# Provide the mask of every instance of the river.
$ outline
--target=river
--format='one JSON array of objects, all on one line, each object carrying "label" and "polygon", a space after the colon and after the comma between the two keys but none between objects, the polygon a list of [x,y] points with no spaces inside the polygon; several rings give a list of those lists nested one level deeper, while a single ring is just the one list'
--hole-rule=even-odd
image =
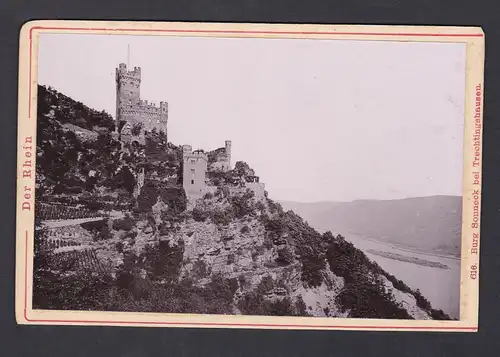
[{"label": "river", "polygon": [[[351,234],[346,234],[346,239],[364,252],[372,260],[376,262],[385,270],[408,285],[411,289],[419,289],[422,294],[432,303],[433,308],[441,309],[452,318],[459,318],[460,292],[460,260],[456,258],[426,254],[396,247],[387,243]],[[446,266],[446,269],[438,266]],[[393,258],[386,257],[391,255]]]}]

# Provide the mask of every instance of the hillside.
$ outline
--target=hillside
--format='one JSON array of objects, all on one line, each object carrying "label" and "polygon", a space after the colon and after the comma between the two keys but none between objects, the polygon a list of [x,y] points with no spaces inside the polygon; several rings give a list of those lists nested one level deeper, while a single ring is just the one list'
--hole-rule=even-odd
[{"label": "hillside", "polygon": [[[257,198],[252,191],[233,190],[240,178],[255,173],[247,163],[239,162],[228,172],[208,172],[207,179],[218,188],[197,201],[193,210],[187,210],[186,195],[182,186],[180,147],[167,142],[164,133],[147,133],[146,145],[121,146],[110,126],[94,122],[91,109],[84,107],[82,113],[72,109],[81,107],[77,102],[51,89],[39,90],[39,102],[51,104],[39,110],[37,160],[37,216],[35,241],[34,308],[50,309],[195,313],[419,319],[449,319],[442,311],[433,309],[424,297],[381,268],[339,234],[319,233],[292,211],[287,211],[267,197]],[[70,219],[81,217],[90,217],[86,223],[62,224]],[[55,228],[46,225],[43,220],[54,219],[63,222]],[[85,128],[79,136],[75,127]],[[144,171],[144,181],[141,185],[140,173]],[[81,120],[74,120],[70,115],[78,115]]]},{"label": "hillside", "polygon": [[462,198],[454,196],[432,196],[395,200],[363,200],[343,203],[337,202],[302,203],[292,202],[281,202],[284,208],[293,210],[300,215],[313,227],[321,231],[329,230],[346,234],[351,233],[364,237],[384,241],[405,248],[421,251],[425,253],[460,256]]}]

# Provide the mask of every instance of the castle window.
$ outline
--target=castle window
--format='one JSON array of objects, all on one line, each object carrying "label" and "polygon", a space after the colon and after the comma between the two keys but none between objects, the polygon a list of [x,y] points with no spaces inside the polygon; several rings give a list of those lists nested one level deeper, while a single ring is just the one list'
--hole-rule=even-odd
[{"label": "castle window", "polygon": [[194,180],[191,180],[191,184],[194,184]]},{"label": "castle window", "polygon": [[191,171],[194,175],[195,172],[195,169],[191,169]]},{"label": "castle window", "polygon": [[191,163],[194,164],[196,163],[196,160],[191,160]]}]

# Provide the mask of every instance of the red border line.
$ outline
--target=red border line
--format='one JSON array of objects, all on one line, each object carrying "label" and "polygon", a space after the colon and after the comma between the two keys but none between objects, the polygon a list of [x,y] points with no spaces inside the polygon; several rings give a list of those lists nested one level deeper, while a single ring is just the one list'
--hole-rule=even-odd
[{"label": "red border line", "polygon": [[115,28],[89,28],[67,27],[52,27],[36,26],[30,29],[30,37],[31,35],[31,31],[40,29],[51,30],[71,30],[94,31],[132,32],[142,32],[185,33],[217,33],[221,34],[225,33],[230,34],[273,34],[286,35],[290,34],[311,35],[346,35],[379,36],[401,36],[424,37],[428,36],[435,37],[483,37],[483,34],[476,34],[454,33],[449,34],[443,33],[399,33],[377,32],[348,32],[326,31],[285,31],[233,30],[201,30],[179,29],[148,29],[126,28],[117,29]]},{"label": "red border line", "polygon": [[[29,234],[27,229],[25,235],[25,274],[24,319],[29,322],[52,323],[104,324],[124,324],[147,325],[173,325],[198,326],[245,327],[268,327],[301,328],[319,329],[323,328],[332,329],[376,329],[387,330],[391,329],[424,330],[477,331],[477,326],[464,327],[458,326],[445,326],[441,327],[433,326],[357,326],[335,325],[274,324],[250,323],[228,323],[182,322],[142,321],[121,321],[91,320],[69,320],[31,319],[27,317],[28,307],[28,240]],[[351,32],[295,32],[273,31],[218,30],[156,29],[125,29],[91,28],[51,27],[35,26],[30,29],[29,36],[29,44],[30,48],[29,55],[29,107],[28,119],[31,119],[32,68],[32,38],[33,30],[41,29],[52,30],[112,31],[127,31],[185,33],[197,33],[258,34],[297,34],[342,35],[385,36],[443,37],[483,37],[483,34],[447,34],[433,33],[429,34],[423,33],[371,33],[367,32],[363,33]]]},{"label": "red border line", "polygon": [[30,30],[29,43],[29,47],[30,45],[29,52],[29,90],[28,109],[28,119],[31,119],[31,104],[32,100],[31,96],[32,92],[31,93],[32,79],[32,31],[33,29]]}]

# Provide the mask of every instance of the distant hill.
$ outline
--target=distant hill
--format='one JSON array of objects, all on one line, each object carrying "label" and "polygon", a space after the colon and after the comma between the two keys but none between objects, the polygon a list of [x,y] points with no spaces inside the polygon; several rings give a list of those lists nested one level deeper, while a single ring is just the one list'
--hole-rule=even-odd
[{"label": "distant hill", "polygon": [[340,233],[344,235],[353,234],[383,241],[403,247],[418,250],[424,252],[460,256],[462,198],[455,196],[431,196],[394,200],[360,200],[349,202],[320,202],[316,203],[280,202],[284,209],[291,210],[303,217],[311,226],[320,231],[330,230],[335,233]]}]

